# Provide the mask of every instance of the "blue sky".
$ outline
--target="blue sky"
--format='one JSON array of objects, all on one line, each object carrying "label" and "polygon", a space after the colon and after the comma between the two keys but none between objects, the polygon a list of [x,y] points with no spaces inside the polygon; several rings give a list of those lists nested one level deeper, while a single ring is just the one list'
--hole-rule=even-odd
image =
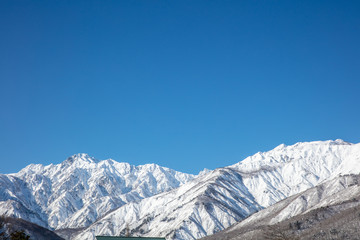
[{"label": "blue sky", "polygon": [[1,173],[16,172],[30,163],[59,163],[72,154],[84,152],[100,159],[110,158],[135,164],[154,163],[188,173],[197,173],[204,168],[212,169],[233,164],[259,151],[267,151],[282,143],[290,145],[300,141],[326,140],[339,138],[356,143],[360,142],[360,1],[5,1],[0,1],[0,145]]}]

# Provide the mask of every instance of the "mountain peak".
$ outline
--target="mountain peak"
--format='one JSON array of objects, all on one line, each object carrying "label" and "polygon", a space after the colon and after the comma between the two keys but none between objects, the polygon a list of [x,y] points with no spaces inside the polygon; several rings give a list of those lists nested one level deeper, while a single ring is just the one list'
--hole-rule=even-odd
[{"label": "mountain peak", "polygon": [[341,139],[337,139],[335,140],[319,141],[303,142],[299,142],[293,145],[293,146],[306,145],[310,145],[308,144],[313,145],[352,145],[352,143],[347,142]]},{"label": "mountain peak", "polygon": [[335,139],[337,140],[333,141],[332,140],[333,144],[342,145],[351,145],[352,143],[347,142],[341,139]]},{"label": "mountain peak", "polygon": [[85,153],[79,153],[71,156],[66,159],[65,162],[72,164],[72,163],[77,162],[93,163],[97,163],[100,161],[92,157]]},{"label": "mountain peak", "polygon": [[280,150],[284,149],[287,145],[286,145],[283,143],[279,145],[272,150]]}]

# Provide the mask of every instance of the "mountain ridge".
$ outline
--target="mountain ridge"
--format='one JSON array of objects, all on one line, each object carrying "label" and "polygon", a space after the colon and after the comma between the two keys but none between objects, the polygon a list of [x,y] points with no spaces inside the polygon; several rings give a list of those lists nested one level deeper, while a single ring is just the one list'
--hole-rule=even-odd
[{"label": "mountain ridge", "polygon": [[[169,239],[194,239],[213,234],[226,228],[260,210],[268,207],[286,198],[343,174],[360,173],[360,144],[353,144],[340,140],[304,142],[288,146],[281,144],[268,152],[259,152],[233,165],[213,170],[205,170],[197,176],[183,173],[154,164],[135,166],[110,159],[98,160],[86,154],[75,154],[60,164],[44,166],[40,164],[31,164],[15,174],[0,174],[0,214],[20,217],[58,231],[64,228],[63,234],[72,239],[93,238],[95,234],[118,235],[124,232],[126,225],[130,226],[132,233],[139,236],[150,236],[161,234]],[[67,233],[65,229],[73,229]]]},{"label": "mountain ridge", "polygon": [[[360,223],[355,217],[355,222],[349,218],[356,227],[339,226],[336,219],[331,220],[335,216],[348,215],[348,211],[360,212],[360,174],[349,174],[345,175],[340,175],[330,180],[324,182],[314,187],[289,197],[265,209],[261,210],[236,224],[223,231],[202,239],[206,240],[225,239],[231,240],[246,239],[260,239],[267,235],[272,235],[281,234],[285,239],[357,239],[358,234],[350,236],[349,233],[354,232],[360,233],[359,231]],[[334,232],[321,225],[324,221],[328,225],[335,226],[339,229]],[[337,235],[341,228],[342,234]],[[348,236],[344,238],[344,234]]]},{"label": "mountain ridge", "polygon": [[[32,218],[27,219],[24,215],[16,212],[17,207],[13,207],[13,212],[10,213],[0,209],[0,213],[16,217],[20,217],[34,222],[40,225],[54,229],[60,225],[65,227],[69,227],[69,216],[76,218],[82,213],[87,215],[88,219],[82,220],[82,225],[85,225],[94,220],[98,217],[98,213],[103,214],[128,202],[151,196],[160,192],[169,190],[176,187],[193,178],[193,175],[181,173],[176,171],[153,164],[134,166],[127,163],[120,163],[110,159],[100,161],[85,154],[75,154],[59,164],[44,166],[40,164],[33,164],[26,167],[17,173],[5,175],[0,175],[4,181],[0,182],[1,190],[0,195],[1,201],[8,200],[18,200],[17,202],[23,204],[24,208],[40,215],[37,221]],[[94,208],[90,207],[86,209],[86,205],[96,205],[95,211],[92,215],[94,219],[89,219]],[[81,199],[96,199],[87,203]],[[13,182],[16,186],[12,189],[6,188],[12,185]],[[23,192],[28,192],[28,196],[23,196]],[[82,210],[82,211],[75,214],[76,210]],[[47,220],[45,215],[49,215]],[[43,223],[48,221],[48,225]]]}]

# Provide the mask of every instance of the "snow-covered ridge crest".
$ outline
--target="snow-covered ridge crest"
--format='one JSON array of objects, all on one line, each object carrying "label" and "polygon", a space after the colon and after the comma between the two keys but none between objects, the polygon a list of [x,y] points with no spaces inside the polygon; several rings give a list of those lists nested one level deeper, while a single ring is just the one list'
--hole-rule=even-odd
[{"label": "snow-covered ridge crest", "polygon": [[31,164],[15,174],[1,175],[0,182],[0,214],[22,218],[52,229],[85,227],[108,212],[130,202],[137,201],[176,188],[193,179],[193,175],[179,172],[154,164],[148,164],[136,166],[110,159],[98,160],[84,153],[79,153],[68,158],[60,164],[44,166],[40,164]]},{"label": "snow-covered ridge crest", "polygon": [[[354,145],[354,144],[338,139],[336,140],[321,141],[303,142],[299,142],[293,145],[289,145],[281,144],[272,150],[265,152],[259,152],[253,155],[246,158],[242,161],[230,166],[236,168],[253,168],[250,170],[255,171],[257,165],[263,165],[276,162],[280,163],[290,161],[296,158],[290,159],[285,156],[289,155],[300,156],[302,153],[311,152],[317,149],[323,148],[328,149],[334,146],[344,147]],[[275,158],[273,157],[277,155],[281,155],[285,157]],[[292,152],[296,152],[296,155],[292,154]]]},{"label": "snow-covered ridge crest", "polygon": [[333,178],[341,174],[360,173],[360,144],[351,144],[341,140],[298,143],[290,146],[283,144],[268,152],[260,152],[233,165],[211,171],[207,170],[196,176],[179,172],[153,164],[136,166],[111,160],[96,160],[85,154],[76,154],[59,164],[44,166],[40,164],[32,164],[15,174],[0,175],[0,214],[22,218],[52,229],[78,228],[80,232],[74,233],[71,239],[90,239],[96,234],[112,235],[120,233],[127,224],[133,233],[140,236],[150,236],[160,233],[170,239],[189,240],[212,234],[229,226],[258,210],[272,205],[281,200],[317,185],[322,182]]},{"label": "snow-covered ridge crest", "polygon": [[75,154],[65,160],[64,162],[71,164],[74,163],[80,163],[78,162],[85,163],[99,163],[100,161],[93,157],[92,157],[85,153],[77,153],[79,154]]},{"label": "snow-covered ridge crest", "polygon": [[257,200],[262,206],[267,207],[284,198],[312,187],[325,180],[331,179],[341,174],[360,173],[360,144],[353,144],[337,139],[337,140],[306,142],[302,142],[289,146],[282,144],[270,151],[266,152],[259,152],[229,167],[242,172],[247,176],[244,182],[251,190]]}]

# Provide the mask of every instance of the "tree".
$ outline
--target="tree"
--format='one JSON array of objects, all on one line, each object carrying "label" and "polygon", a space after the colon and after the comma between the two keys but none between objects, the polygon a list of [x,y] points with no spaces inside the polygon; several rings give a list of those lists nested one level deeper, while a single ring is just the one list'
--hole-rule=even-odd
[{"label": "tree", "polygon": [[26,234],[25,233],[22,229],[21,231],[16,231],[11,233],[10,236],[10,240],[29,240],[30,238],[31,237]]},{"label": "tree", "polygon": [[264,233],[263,238],[267,240],[292,240],[297,238],[292,238],[286,234],[286,229],[281,228],[279,225],[268,225],[266,230]]},{"label": "tree", "polygon": [[7,237],[5,226],[3,217],[0,217],[0,240],[6,240],[8,239],[8,235]]}]

